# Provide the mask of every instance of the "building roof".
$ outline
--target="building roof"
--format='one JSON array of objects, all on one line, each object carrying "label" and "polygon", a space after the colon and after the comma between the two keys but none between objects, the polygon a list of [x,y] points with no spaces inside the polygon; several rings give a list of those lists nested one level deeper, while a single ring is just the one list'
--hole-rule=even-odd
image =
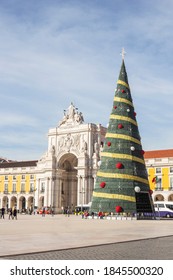
[{"label": "building roof", "polygon": [[0,168],[8,168],[23,167],[30,167],[30,166],[32,167],[37,165],[38,160],[35,160],[31,161],[22,161],[6,162],[0,163]]},{"label": "building roof", "polygon": [[9,159],[0,157],[0,163],[11,162],[13,161],[11,160],[7,160]]},{"label": "building roof", "polygon": [[144,157],[145,159],[156,158],[162,158],[173,157],[173,149],[169,149],[165,150],[157,150],[149,151],[145,151]]}]

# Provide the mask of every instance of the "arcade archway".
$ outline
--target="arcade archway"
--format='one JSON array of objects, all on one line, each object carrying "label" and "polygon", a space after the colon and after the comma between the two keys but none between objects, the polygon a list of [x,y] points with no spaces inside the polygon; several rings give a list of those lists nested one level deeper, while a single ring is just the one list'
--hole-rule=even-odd
[{"label": "arcade archway", "polygon": [[69,208],[72,212],[77,204],[77,169],[78,161],[77,157],[73,154],[72,153],[68,153],[68,154],[63,155],[60,159],[58,163],[58,176],[59,193],[59,197],[57,197],[58,203],[58,208],[64,209]]},{"label": "arcade archway", "polygon": [[158,194],[154,197],[154,201],[164,201],[164,196],[162,194]]},{"label": "arcade archway", "polygon": [[5,207],[7,210],[9,207],[9,200],[7,196],[4,196],[2,200],[2,207]]},{"label": "arcade archway", "polygon": [[25,211],[26,209],[26,198],[23,196],[21,196],[19,200],[19,210],[21,211]]},{"label": "arcade archway", "polygon": [[170,194],[168,198],[168,201],[173,201],[173,194]]},{"label": "arcade archway", "polygon": [[11,196],[10,204],[10,208],[14,209],[12,208],[17,207],[17,199],[14,195],[12,198]]},{"label": "arcade archway", "polygon": [[33,210],[34,206],[34,200],[33,196],[29,196],[31,197],[28,197],[28,208],[29,210]]}]

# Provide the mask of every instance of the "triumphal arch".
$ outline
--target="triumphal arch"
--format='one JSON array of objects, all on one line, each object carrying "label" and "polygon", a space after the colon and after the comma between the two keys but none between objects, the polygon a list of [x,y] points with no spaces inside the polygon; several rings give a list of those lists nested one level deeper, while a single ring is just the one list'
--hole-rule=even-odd
[{"label": "triumphal arch", "polygon": [[64,110],[64,114],[62,119],[55,128],[50,129],[48,133],[48,150],[38,162],[37,167],[38,172],[37,177],[35,199],[35,205],[40,208],[44,205],[53,207],[55,212],[58,213],[62,211],[66,208],[70,208],[72,210],[78,205],[88,204],[91,200],[92,193],[98,167],[98,163],[100,159],[100,152],[102,148],[106,131],[106,128],[99,124],[85,123],[84,121],[83,114],[71,103],[67,110]]}]

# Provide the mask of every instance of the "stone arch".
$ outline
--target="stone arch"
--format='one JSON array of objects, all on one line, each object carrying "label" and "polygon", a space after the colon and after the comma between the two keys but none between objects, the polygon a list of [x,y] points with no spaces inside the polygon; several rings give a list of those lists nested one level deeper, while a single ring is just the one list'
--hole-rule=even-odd
[{"label": "stone arch", "polygon": [[9,201],[8,196],[4,196],[2,199],[2,207],[6,208],[7,210],[9,207]]},{"label": "stone arch", "polygon": [[158,194],[154,196],[154,201],[164,201],[165,200],[163,195],[162,194]]},{"label": "stone arch", "polygon": [[23,196],[22,195],[19,199],[19,210],[23,212],[27,211],[26,210],[26,198]]},{"label": "stone arch", "polygon": [[57,196],[59,203],[55,201],[55,205],[58,203],[58,208],[60,209],[64,208],[62,209],[70,208],[72,212],[77,204],[77,173],[78,159],[76,155],[72,153],[67,153],[63,155],[62,155],[58,162],[58,179],[57,177],[59,188],[59,199]]},{"label": "stone arch", "polygon": [[168,201],[173,201],[173,193],[168,196]]},{"label": "stone arch", "polygon": [[68,171],[70,169],[68,168],[73,169],[75,168],[73,167],[77,167],[78,161],[77,156],[73,153],[66,153],[62,155],[61,155],[57,161],[58,166],[56,167],[59,169],[64,169]]},{"label": "stone arch", "polygon": [[33,196],[29,196],[28,199],[28,205],[27,206],[29,210],[33,210],[34,204],[34,197]]},{"label": "stone arch", "polygon": [[10,208],[18,207],[17,206],[17,197],[16,196],[12,196],[10,200]]}]

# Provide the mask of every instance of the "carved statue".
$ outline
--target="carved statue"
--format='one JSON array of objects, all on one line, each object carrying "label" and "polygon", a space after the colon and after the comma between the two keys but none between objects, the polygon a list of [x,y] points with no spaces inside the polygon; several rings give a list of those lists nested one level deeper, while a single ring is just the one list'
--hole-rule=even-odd
[{"label": "carved statue", "polygon": [[63,119],[59,122],[59,126],[64,125],[62,126],[70,124],[71,125],[80,124],[84,122],[84,120],[83,116],[81,112],[78,112],[78,110],[74,105],[72,102],[71,103],[67,110],[64,110],[64,114]]},{"label": "carved statue", "polygon": [[95,153],[98,154],[99,152],[99,144],[96,142],[95,141],[94,147]]},{"label": "carved statue", "polygon": [[67,148],[68,152],[70,149],[70,148],[73,144],[73,138],[70,133],[66,135],[68,136],[65,137],[65,141],[64,144]]},{"label": "carved statue", "polygon": [[64,114],[62,121],[60,121],[59,125],[65,124],[68,118],[68,116]]},{"label": "carved statue", "polygon": [[52,155],[55,155],[55,147],[56,146],[52,145],[51,150],[50,150]]},{"label": "carved statue", "polygon": [[86,152],[87,150],[87,144],[85,140],[83,140],[82,147],[82,152]]},{"label": "carved statue", "polygon": [[68,113],[69,119],[73,119],[75,114],[75,108],[72,102],[71,103],[71,104],[68,109]]}]

